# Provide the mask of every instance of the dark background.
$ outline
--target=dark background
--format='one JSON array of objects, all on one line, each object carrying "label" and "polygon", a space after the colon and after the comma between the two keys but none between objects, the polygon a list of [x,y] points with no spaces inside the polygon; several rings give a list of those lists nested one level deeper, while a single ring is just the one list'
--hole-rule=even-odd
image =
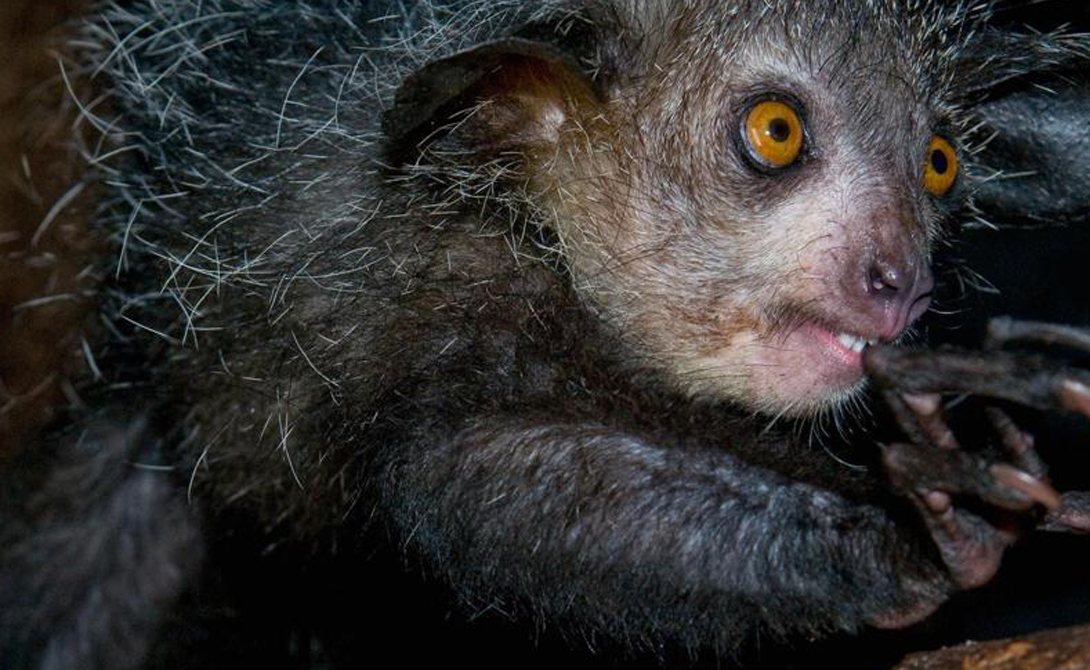
[{"label": "dark background", "polygon": [[[380,553],[356,566],[326,565],[283,555],[255,561],[248,559],[264,538],[237,536],[212,559],[222,566],[191,594],[163,634],[165,643],[152,665],[175,668],[197,667],[326,668],[340,658],[364,659],[357,665],[472,663],[473,667],[637,667],[621,652],[599,641],[573,641],[576,647],[594,646],[600,654],[575,653],[550,630],[537,634],[489,612],[472,622],[454,613],[444,588],[421,581],[417,569],[392,553]],[[17,308],[37,296],[80,293],[75,277],[93,246],[77,208],[68,212],[35,247],[29,240],[50,207],[79,173],[57,130],[71,120],[59,82],[43,74],[54,69],[55,31],[84,4],[7,0],[0,4],[0,43],[6,51],[0,62],[0,108],[3,118],[17,121],[0,126],[0,461],[21,435],[48,419],[54,405],[64,401],[63,382],[77,346],[73,335],[82,307],[73,301],[58,301],[50,313]],[[1011,551],[999,577],[986,588],[959,596],[932,619],[910,631],[871,634],[779,651],[758,650],[764,667],[886,668],[908,651],[974,639],[1003,637],[1049,627],[1090,622],[1090,538],[1036,534]],[[1000,228],[967,230],[938,260],[941,266],[969,268],[992,284],[994,291],[961,290],[949,276],[936,300],[939,310],[927,317],[926,329],[932,341],[977,345],[988,317],[996,314],[1090,326],[1090,210],[1073,201],[1062,226],[1047,225],[994,208],[987,214]],[[1090,489],[1090,425],[1080,418],[1025,413],[1018,418],[1036,435],[1059,488]],[[1015,10],[1012,2],[1001,2],[997,22],[1049,31],[1067,23],[1080,30],[1090,30],[1090,2],[1051,0]],[[1073,127],[1090,126],[1090,107],[1069,119]],[[1090,173],[1090,153],[1073,157],[1084,178]],[[1076,73],[1074,87],[1065,95],[1077,101],[1085,88]],[[21,156],[33,159],[34,179],[23,174]],[[670,660],[689,662],[680,650],[659,650]],[[705,658],[702,665],[719,666],[715,659]],[[44,114],[51,104],[61,113]],[[315,629],[333,632],[317,638]],[[37,396],[28,393],[45,384]]]}]

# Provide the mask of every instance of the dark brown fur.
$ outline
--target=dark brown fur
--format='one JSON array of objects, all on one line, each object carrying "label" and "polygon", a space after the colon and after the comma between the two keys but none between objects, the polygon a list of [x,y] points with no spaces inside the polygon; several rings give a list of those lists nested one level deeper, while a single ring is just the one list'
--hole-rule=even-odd
[{"label": "dark brown fur", "polygon": [[0,463],[10,456],[34,430],[47,423],[66,396],[72,398],[70,375],[80,365],[78,323],[86,310],[92,282],[84,271],[95,243],[84,225],[89,205],[88,192],[70,190],[79,186],[83,162],[69,134],[75,119],[75,107],[58,71],[58,62],[65,61],[72,70],[74,58],[67,44],[74,26],[64,23],[81,13],[85,3],[78,1],[39,3],[14,0],[0,6],[0,117],[5,121],[0,127],[0,368]]},{"label": "dark brown fur", "polygon": [[[99,220],[117,254],[101,269],[104,336],[90,355],[106,378],[81,389],[90,408],[12,471],[0,563],[0,651],[18,667],[126,668],[168,663],[179,631],[239,582],[285,595],[275,612],[314,633],[294,659],[337,647],[345,627],[327,603],[353,604],[385,638],[384,611],[416,608],[360,584],[362,574],[384,556],[433,582],[460,617],[495,613],[574,644],[665,658],[678,651],[726,659],[758,645],[916,622],[962,586],[907,501],[888,489],[873,448],[859,455],[871,467],[855,469],[809,445],[794,420],[859,398],[862,380],[794,351],[800,326],[887,340],[898,337],[926,296],[925,268],[946,221],[963,209],[974,175],[971,159],[950,197],[930,196],[920,184],[921,162],[931,135],[942,134],[965,150],[977,91],[1012,73],[1034,74],[987,32],[982,7],[908,2],[754,2],[630,3],[619,1],[416,4],[397,16],[386,3],[308,0],[257,5],[226,0],[111,3],[86,29],[88,73],[97,72],[113,106],[89,120],[104,133],[106,206]],[[782,174],[756,169],[740,145],[739,118],[763,95],[794,102],[808,126],[808,152]],[[1042,34],[1017,47],[1039,56],[1034,67],[1059,69],[1083,56],[1078,40]],[[893,267],[911,280],[897,287],[877,270]],[[86,547],[90,556],[73,561],[59,546]]]}]

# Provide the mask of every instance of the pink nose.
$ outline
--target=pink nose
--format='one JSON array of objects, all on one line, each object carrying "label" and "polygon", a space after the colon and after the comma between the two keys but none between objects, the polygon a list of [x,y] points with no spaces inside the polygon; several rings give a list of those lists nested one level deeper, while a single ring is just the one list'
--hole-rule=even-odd
[{"label": "pink nose", "polygon": [[934,287],[934,280],[929,266],[920,259],[901,258],[896,261],[877,259],[871,263],[867,271],[866,293],[873,306],[881,312],[883,322],[882,339],[894,339],[927,310]]}]

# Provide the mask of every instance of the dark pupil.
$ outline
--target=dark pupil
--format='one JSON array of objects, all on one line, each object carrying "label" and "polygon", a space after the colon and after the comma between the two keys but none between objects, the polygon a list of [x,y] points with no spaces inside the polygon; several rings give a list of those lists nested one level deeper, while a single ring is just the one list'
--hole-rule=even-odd
[{"label": "dark pupil", "polygon": [[936,149],[932,151],[931,158],[931,162],[934,169],[940,175],[945,174],[948,168],[948,161],[945,153],[940,150]]},{"label": "dark pupil", "polygon": [[768,132],[769,136],[775,141],[780,143],[784,142],[790,137],[791,129],[787,121],[781,118],[776,118],[769,121]]}]

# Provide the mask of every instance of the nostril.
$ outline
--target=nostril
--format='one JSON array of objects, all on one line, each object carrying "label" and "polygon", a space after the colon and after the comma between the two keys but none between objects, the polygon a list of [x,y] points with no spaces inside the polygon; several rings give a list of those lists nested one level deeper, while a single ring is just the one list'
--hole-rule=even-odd
[{"label": "nostril", "polygon": [[905,274],[891,264],[881,261],[875,261],[868,271],[868,292],[886,297],[891,297],[901,291],[905,286]]},{"label": "nostril", "polygon": [[890,254],[884,257],[871,257],[851,274],[853,278],[852,294],[861,301],[861,312],[873,321],[881,341],[892,341],[901,335],[913,322],[927,311],[931,302],[930,296],[934,288],[934,278],[925,257],[921,254]]}]

